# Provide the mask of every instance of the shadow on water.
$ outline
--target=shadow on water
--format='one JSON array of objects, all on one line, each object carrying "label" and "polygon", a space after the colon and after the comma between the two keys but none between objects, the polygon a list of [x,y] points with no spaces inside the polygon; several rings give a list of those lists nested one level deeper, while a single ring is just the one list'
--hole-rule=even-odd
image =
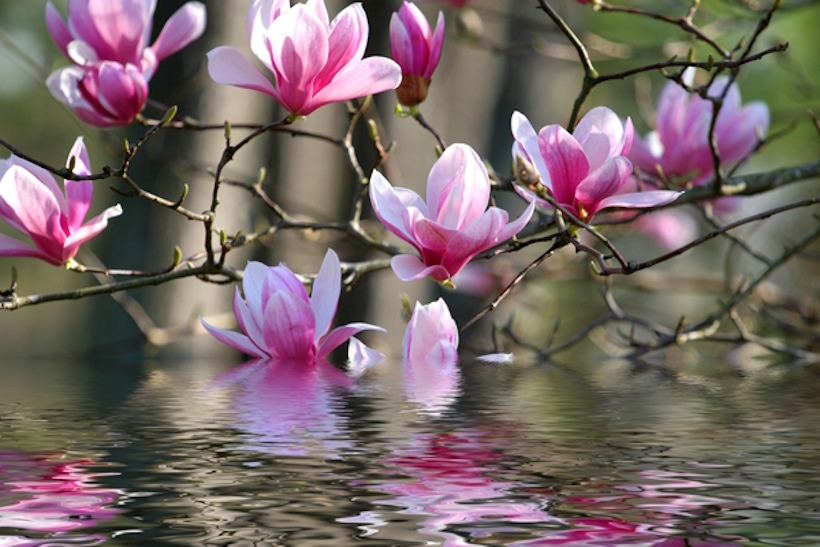
[{"label": "shadow on water", "polygon": [[464,361],[458,366],[408,369],[397,362],[383,363],[356,380],[324,362],[311,368],[254,362],[234,367],[219,363],[193,362],[102,365],[40,361],[6,363],[0,390],[0,545],[188,544],[353,545],[654,545],[805,544],[820,536],[820,514],[816,500],[820,480],[819,375],[811,369],[768,368],[745,374],[732,373],[721,363],[703,363],[672,369],[612,361],[566,367],[555,365],[490,365]]}]

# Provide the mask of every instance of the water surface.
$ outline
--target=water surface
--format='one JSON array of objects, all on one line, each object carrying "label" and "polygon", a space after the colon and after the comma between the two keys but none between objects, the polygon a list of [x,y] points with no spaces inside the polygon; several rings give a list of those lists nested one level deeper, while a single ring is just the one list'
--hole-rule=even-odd
[{"label": "water surface", "polygon": [[239,366],[202,362],[152,363],[81,363],[40,360],[4,363],[0,395],[0,545],[252,544],[285,545],[654,545],[820,545],[820,374],[811,369],[779,366],[738,371],[719,361],[661,367],[614,361],[572,365],[537,364],[491,365],[468,361],[452,368],[418,367],[409,371],[397,362],[383,363],[356,380],[327,364],[313,369],[253,363]]}]

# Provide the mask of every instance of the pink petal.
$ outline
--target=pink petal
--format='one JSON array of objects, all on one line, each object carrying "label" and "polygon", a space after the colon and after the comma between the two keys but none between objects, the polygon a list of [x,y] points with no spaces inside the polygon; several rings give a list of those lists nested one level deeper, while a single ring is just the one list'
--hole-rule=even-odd
[{"label": "pink petal", "polygon": [[55,265],[62,265],[61,261],[42,251],[32,247],[18,240],[12,238],[4,234],[0,234],[0,256],[5,257],[31,257],[41,259]]},{"label": "pink petal", "polygon": [[[663,151],[663,146],[658,139],[657,132],[650,132],[646,137],[646,141],[640,138],[635,139],[627,158],[637,167],[649,174],[654,174],[656,171],[656,166],[660,164],[660,158]],[[659,152],[656,155],[655,151]]]},{"label": "pink petal", "polygon": [[101,59],[138,65],[150,35],[156,0],[69,0],[69,25],[74,35],[79,37],[93,48]]},{"label": "pink petal", "polygon": [[[415,208],[408,211],[408,223],[413,225],[413,236],[414,240],[413,245],[423,255],[425,263],[438,263],[441,257],[448,247],[451,239],[459,232],[442,227],[435,222],[421,216]],[[432,261],[430,257],[435,257]]]},{"label": "pink petal", "polygon": [[[302,283],[291,270],[281,263],[278,267],[267,268],[266,289],[273,291],[286,291],[293,294],[305,302],[309,304],[309,299],[307,291]],[[267,305],[266,300],[267,296],[263,295],[263,302]]]},{"label": "pink petal", "polygon": [[721,114],[716,128],[718,148],[722,161],[731,163],[743,159],[751,153],[759,142],[761,136],[765,137],[770,123],[769,110],[766,104],[761,102],[751,102],[746,105],[732,117],[724,119]]},{"label": "pink petal", "polygon": [[685,118],[689,102],[689,95],[686,90],[675,82],[670,81],[665,86],[659,99],[656,117],[656,126],[661,142],[668,143],[676,142],[681,136]]},{"label": "pink petal", "polygon": [[289,292],[281,291],[272,294],[265,309],[264,335],[266,344],[278,358],[306,358],[313,357],[315,324],[313,313],[308,302]]},{"label": "pink petal", "polygon": [[114,62],[102,62],[99,67],[97,75],[97,94],[94,98],[99,101],[100,105],[114,118],[121,120],[123,125],[129,123],[142,109],[148,96],[148,85],[138,68],[132,64],[124,66]]},{"label": "pink petal", "polygon": [[281,103],[281,98],[279,93],[274,87],[243,54],[234,48],[226,46],[220,46],[208,52],[208,73],[214,81],[221,84],[230,85],[253,90],[268,94]]},{"label": "pink petal", "polygon": [[404,212],[411,207],[418,208],[426,217],[427,207],[421,198],[413,191],[401,188],[393,188],[384,176],[377,171],[373,171],[370,181],[369,192],[372,207],[379,220],[393,233],[409,243],[414,243],[414,238],[411,231],[413,227],[405,224]]},{"label": "pink petal", "polygon": [[46,7],[45,14],[46,24],[49,32],[54,42],[66,57],[68,56],[67,49],[68,45],[74,38],[59,11],[55,8],[50,0],[49,0]]},{"label": "pink petal", "polygon": [[161,30],[159,35],[151,47],[158,61],[163,59],[178,51],[202,35],[205,29],[207,17],[205,5],[200,2],[191,1],[185,4],[172,15]]},{"label": "pink petal", "polygon": [[450,273],[443,267],[439,265],[434,265],[427,267],[414,255],[403,254],[395,256],[391,259],[391,267],[397,277],[403,281],[411,281],[424,278],[430,276],[439,281],[445,281],[451,277]]},{"label": "pink petal", "polygon": [[374,349],[367,346],[355,337],[350,337],[348,347],[348,371],[355,377],[359,376],[371,367],[385,360],[385,355]]},{"label": "pink petal", "polygon": [[442,226],[453,229],[461,229],[464,225],[480,217],[487,208],[490,194],[490,183],[486,169],[477,153],[469,146],[462,144],[455,144],[448,147],[435,163],[428,176],[427,189],[427,203],[430,215]]},{"label": "pink petal", "polygon": [[450,277],[455,275],[473,258],[478,254],[498,244],[498,235],[506,225],[508,218],[507,212],[494,206],[478,219],[466,226],[452,239],[441,261],[441,265],[446,269]]},{"label": "pink petal", "polygon": [[236,319],[241,329],[250,340],[262,350],[265,350],[265,342],[262,328],[263,324],[258,323],[247,302],[243,300],[237,285],[234,292],[233,307]]},{"label": "pink petal", "polygon": [[552,187],[552,192],[557,202],[572,206],[575,199],[575,193],[578,183],[586,177],[589,171],[589,164],[582,148],[575,138],[559,125],[551,125],[542,128],[539,134],[539,147],[550,176]]},{"label": "pink petal", "polygon": [[200,321],[204,328],[215,338],[219,341],[236,349],[254,357],[261,358],[270,357],[262,351],[245,336],[241,334],[228,330],[215,327],[209,324],[200,315]]},{"label": "pink petal", "polygon": [[657,190],[615,195],[607,198],[599,203],[597,210],[614,207],[625,208],[649,208],[668,204],[672,202],[684,192],[669,191],[665,190]]},{"label": "pink petal", "polygon": [[317,353],[317,358],[323,358],[340,345],[359,332],[366,330],[377,330],[385,333],[385,329],[368,323],[356,322],[335,328],[326,335],[322,340],[319,345]]},{"label": "pink petal", "polygon": [[402,73],[415,74],[421,74],[421,72],[414,72],[413,44],[412,39],[406,27],[401,20],[398,13],[393,13],[390,20],[389,35],[391,47],[391,56],[395,62],[397,62],[402,69]]},{"label": "pink petal", "polygon": [[429,57],[423,76],[429,79],[432,75],[439,63],[442,50],[445,28],[445,22],[443,13],[439,11],[435,30],[433,34]]},{"label": "pink petal", "polygon": [[400,84],[402,78],[400,66],[390,59],[377,56],[372,56],[357,62],[353,62],[344,67],[327,86],[317,92],[310,101],[306,114],[325,104],[359,98],[397,88]]},{"label": "pink petal", "polygon": [[444,300],[440,299],[424,306],[417,302],[403,338],[403,358],[411,363],[424,361],[444,363],[457,360],[457,350],[459,339],[457,327]]},{"label": "pink petal", "polygon": [[369,28],[366,15],[361,5],[357,3],[350,5],[341,11],[333,20],[328,38],[328,51],[325,65],[317,76],[314,85],[314,89],[318,90],[327,86],[333,79],[348,63],[360,61],[364,54],[367,43]]},{"label": "pink petal", "polygon": [[507,224],[496,237],[496,244],[501,244],[520,232],[529,222],[534,213],[535,203],[533,200],[521,215],[514,221]]},{"label": "pink petal", "polygon": [[91,219],[69,235],[64,244],[65,248],[64,255],[65,260],[73,257],[80,245],[95,237],[104,230],[108,223],[109,219],[122,215],[122,207],[118,204],[104,210],[101,214]]},{"label": "pink petal", "polygon": [[606,136],[609,141],[608,149],[611,156],[621,155],[623,149],[626,134],[624,124],[614,111],[606,107],[601,106],[594,108],[587,113],[580,121],[573,132],[574,138],[580,143],[584,143],[591,135],[598,134]]},{"label": "pink petal", "polygon": [[316,108],[309,108],[309,103],[315,92],[314,81],[328,60],[328,29],[302,4],[297,4],[274,21],[267,31],[268,47],[277,77],[277,85],[282,104],[289,112],[305,115]]},{"label": "pink petal", "polygon": [[[264,300],[263,295],[266,291],[265,287],[268,283],[267,279],[270,268],[259,262],[249,261],[244,269],[242,283],[242,289],[249,312],[254,324],[261,330],[264,328],[264,311],[267,304],[267,299],[270,297],[271,289],[267,289],[268,294]],[[254,337],[258,343],[261,339]]]},{"label": "pink petal", "polygon": [[590,173],[577,187],[575,196],[578,202],[582,204],[591,217],[599,208],[597,203],[614,194],[619,190],[626,179],[632,172],[632,164],[628,159],[619,156],[611,159],[602,166]]},{"label": "pink petal", "polygon": [[329,330],[336,312],[341,289],[341,266],[337,255],[332,249],[328,249],[319,271],[314,281],[310,299],[310,304],[315,320],[315,329],[314,340],[319,341]]},{"label": "pink petal", "polygon": [[62,218],[63,209],[58,197],[46,187],[31,173],[19,165],[13,165],[4,174],[0,182],[0,213],[5,218],[9,219],[25,233],[34,239],[37,246],[42,248],[38,241],[42,239],[43,243],[50,242],[51,249],[61,248],[67,234],[67,226],[63,225]]},{"label": "pink petal", "polygon": [[[67,206],[67,214],[69,226],[75,230],[81,226],[90,207],[93,196],[93,182],[89,180],[65,180],[64,184]],[[82,137],[78,137],[70,152],[66,167],[70,166],[72,157],[74,160],[74,174],[87,175],[91,174],[89,157]]]},{"label": "pink petal", "polygon": [[522,113],[515,111],[511,118],[511,129],[515,142],[513,146],[513,161],[515,161],[517,154],[521,154],[538,172],[541,179],[541,183],[547,188],[551,188],[549,172],[544,162],[540,149],[538,136],[529,121]]},{"label": "pink petal", "polygon": [[114,120],[106,113],[101,113],[80,93],[79,86],[84,74],[82,67],[70,66],[53,72],[47,80],[46,85],[54,98],[70,107],[82,121],[98,127],[105,127],[118,124],[120,120]]},{"label": "pink petal", "polygon": [[263,28],[268,28],[273,21],[290,8],[290,0],[253,0],[252,4],[247,13],[246,22],[246,29],[250,40],[255,32],[254,28],[257,20]]}]

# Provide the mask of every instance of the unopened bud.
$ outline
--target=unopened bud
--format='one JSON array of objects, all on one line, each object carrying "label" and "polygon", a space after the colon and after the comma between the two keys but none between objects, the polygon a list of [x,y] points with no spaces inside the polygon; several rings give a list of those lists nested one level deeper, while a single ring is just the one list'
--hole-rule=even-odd
[{"label": "unopened bud", "polygon": [[477,11],[469,7],[465,7],[459,10],[456,21],[457,33],[459,37],[474,41],[480,40],[483,36],[484,32],[483,21]]},{"label": "unopened bud", "polygon": [[515,159],[514,170],[515,177],[517,182],[531,190],[536,190],[541,180],[540,175],[534,165],[520,154],[517,154]]}]

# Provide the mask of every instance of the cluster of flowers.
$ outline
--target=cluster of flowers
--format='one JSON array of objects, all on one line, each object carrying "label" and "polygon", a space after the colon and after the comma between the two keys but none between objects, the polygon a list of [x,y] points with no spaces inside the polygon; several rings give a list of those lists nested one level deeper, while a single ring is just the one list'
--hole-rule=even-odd
[{"label": "cluster of flowers", "polygon": [[[410,189],[394,188],[381,173],[373,171],[369,188],[373,210],[384,225],[418,252],[393,257],[392,269],[402,281],[429,277],[445,285],[476,256],[516,236],[528,223],[536,207],[559,207],[585,223],[606,208],[651,208],[675,201],[680,192],[660,189],[628,193],[634,167],[671,176],[689,176],[699,184],[715,173],[708,136],[713,104],[671,82],[661,95],[657,128],[645,141],[634,138],[633,124],[606,107],[593,108],[570,133],[559,125],[548,125],[537,132],[521,112],[512,114],[512,156],[516,169],[527,172],[525,184],[514,188],[529,204],[523,214],[511,222],[506,211],[489,205],[491,187],[488,173],[478,154],[465,143],[446,148],[429,173],[425,200]],[[208,53],[208,71],[215,82],[262,92],[276,99],[296,120],[327,104],[396,89],[400,103],[413,109],[424,100],[440,58],[444,37],[444,17],[440,12],[434,31],[416,5],[405,1],[389,22],[393,60],[376,56],[363,58],[369,31],[366,15],[359,3],[347,6],[331,22],[323,0],[311,0],[291,6],[289,0],[253,0],[246,19],[251,49],[273,77],[267,78],[238,50],[224,45]],[[145,105],[149,81],[161,59],[182,48],[204,32],[205,6],[190,1],[171,17],[152,46],[147,46],[156,0],[70,0],[67,24],[50,3],[45,17],[54,42],[75,65],[58,70],[47,80],[52,93],[91,125],[104,126],[129,124]],[[237,288],[233,305],[242,334],[203,324],[220,341],[258,358],[318,360],[360,331],[381,328],[360,322],[330,330],[340,293],[340,261],[329,249],[309,295],[298,279],[287,267],[248,263],[241,292]],[[65,180],[65,197],[49,172],[14,156],[0,163],[0,219],[32,239],[34,247],[0,234],[0,256],[33,256],[58,265],[70,263],[81,244],[101,232],[109,218],[122,214],[119,205],[83,224],[93,194],[91,181]],[[762,103],[742,106],[737,86],[718,79],[708,91],[713,96],[726,93],[713,131],[721,157],[728,162],[743,159],[758,144],[758,134],[768,129],[768,111]],[[424,306],[417,304],[404,338],[403,357],[413,360],[455,361],[459,333],[443,299]],[[92,173],[80,138],[69,156],[68,167],[78,176]],[[348,353],[358,361],[375,361],[381,356],[353,338]]]}]

